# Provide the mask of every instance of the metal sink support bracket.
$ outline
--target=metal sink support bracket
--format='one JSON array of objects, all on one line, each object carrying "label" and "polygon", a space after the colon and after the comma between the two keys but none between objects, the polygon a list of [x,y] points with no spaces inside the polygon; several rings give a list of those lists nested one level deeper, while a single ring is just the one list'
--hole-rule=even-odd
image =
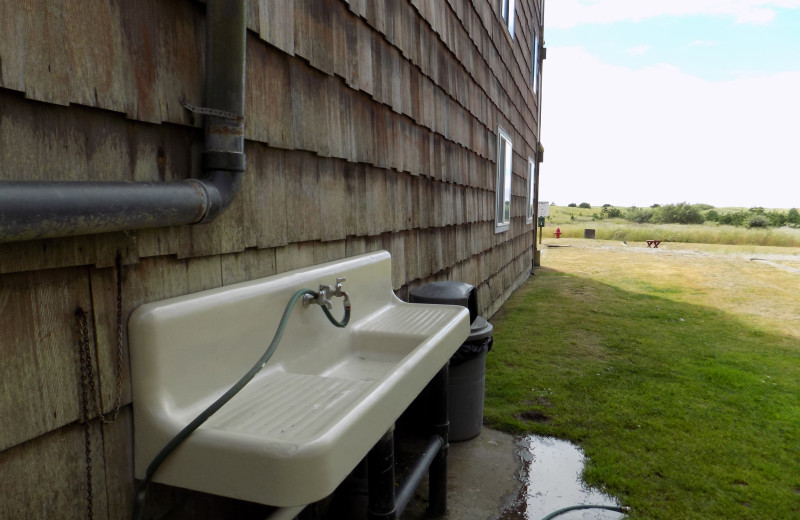
[{"label": "metal sink support bracket", "polygon": [[280,344],[269,362],[238,394],[183,442],[160,467],[153,481],[280,507],[305,505],[328,496],[358,464],[469,335],[469,314],[464,307],[403,303],[394,294],[391,283],[391,257],[382,251],[140,306],[129,319],[129,334],[133,395],[136,476],[141,479],[154,456],[177,433],[240,378],[264,352],[275,331],[286,303],[299,288],[314,288],[342,277],[353,307],[349,326],[335,329],[315,306],[295,306]]}]

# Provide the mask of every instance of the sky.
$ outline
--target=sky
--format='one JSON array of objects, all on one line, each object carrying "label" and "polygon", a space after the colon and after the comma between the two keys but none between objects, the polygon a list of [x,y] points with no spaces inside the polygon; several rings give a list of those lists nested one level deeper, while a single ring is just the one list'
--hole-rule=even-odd
[{"label": "sky", "polygon": [[710,204],[719,207],[800,208],[800,0],[546,0],[544,40],[548,52],[543,65],[541,141],[545,151],[540,171],[539,200],[563,205],[570,203],[610,204],[622,207],[685,202]]}]

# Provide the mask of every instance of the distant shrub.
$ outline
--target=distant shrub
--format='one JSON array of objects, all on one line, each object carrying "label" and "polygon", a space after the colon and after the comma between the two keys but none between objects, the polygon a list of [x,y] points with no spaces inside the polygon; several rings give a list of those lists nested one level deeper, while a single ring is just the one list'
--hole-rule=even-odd
[{"label": "distant shrub", "polygon": [[718,212],[714,209],[709,209],[705,215],[706,220],[714,222],[718,222],[719,220],[719,216]]},{"label": "distant shrub", "polygon": [[667,224],[671,223],[686,224],[702,224],[705,219],[701,212],[695,207],[684,202],[676,204],[667,204],[659,208],[655,208],[651,222]]},{"label": "distant shrub", "polygon": [[575,203],[569,203],[567,207],[577,207],[577,204]]},{"label": "distant shrub", "polygon": [[781,227],[787,223],[787,214],[782,212],[777,211],[773,211],[765,214],[769,222],[770,226],[775,227]]},{"label": "distant shrub", "polygon": [[606,213],[608,218],[617,218],[622,217],[622,211],[617,208],[611,207],[606,209]]},{"label": "distant shrub", "polygon": [[720,214],[718,219],[718,223],[723,224],[737,226],[743,226],[747,221],[750,215],[742,210],[738,210],[740,211],[735,212]]},{"label": "distant shrub", "polygon": [[580,208],[587,209],[591,209],[591,205],[590,204],[586,202],[581,202],[578,207]]},{"label": "distant shrub", "polygon": [[747,225],[748,228],[764,228],[769,227],[769,220],[765,217],[761,215],[754,215],[748,220]]},{"label": "distant shrub", "polygon": [[787,223],[793,224],[800,225],[800,212],[795,208],[791,208],[787,213]]},{"label": "distant shrub", "polygon": [[635,206],[631,206],[625,213],[624,218],[632,221],[638,223],[649,223],[653,216],[654,210],[646,208],[639,208]]}]

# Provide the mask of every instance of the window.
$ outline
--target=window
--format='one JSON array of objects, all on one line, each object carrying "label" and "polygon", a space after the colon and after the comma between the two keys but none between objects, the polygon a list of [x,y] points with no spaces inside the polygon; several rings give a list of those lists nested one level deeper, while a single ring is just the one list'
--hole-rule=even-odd
[{"label": "window", "polygon": [[534,29],[533,37],[532,62],[531,84],[533,89],[534,94],[538,94],[539,72],[540,67],[539,64],[539,36]]},{"label": "window", "polygon": [[535,170],[536,166],[535,158],[528,157],[527,187],[527,202],[526,223],[530,224],[534,221],[535,209],[534,205],[535,203],[534,197],[535,193]]},{"label": "window", "polygon": [[501,0],[501,9],[502,17],[505,23],[512,38],[514,37],[515,7],[515,0]]},{"label": "window", "polygon": [[498,233],[508,230],[511,216],[511,194],[512,172],[512,144],[510,136],[502,128],[498,127],[497,173],[496,204],[496,221],[495,232]]}]

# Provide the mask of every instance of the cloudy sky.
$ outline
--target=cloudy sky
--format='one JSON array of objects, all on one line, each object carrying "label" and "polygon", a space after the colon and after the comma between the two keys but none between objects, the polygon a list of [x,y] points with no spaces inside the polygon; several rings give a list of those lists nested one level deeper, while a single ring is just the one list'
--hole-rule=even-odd
[{"label": "cloudy sky", "polygon": [[545,149],[540,179],[540,200],[563,204],[584,202],[625,206],[684,202],[729,206],[780,208],[800,207],[800,0],[546,0],[544,40],[548,51],[543,71],[542,143]]}]

